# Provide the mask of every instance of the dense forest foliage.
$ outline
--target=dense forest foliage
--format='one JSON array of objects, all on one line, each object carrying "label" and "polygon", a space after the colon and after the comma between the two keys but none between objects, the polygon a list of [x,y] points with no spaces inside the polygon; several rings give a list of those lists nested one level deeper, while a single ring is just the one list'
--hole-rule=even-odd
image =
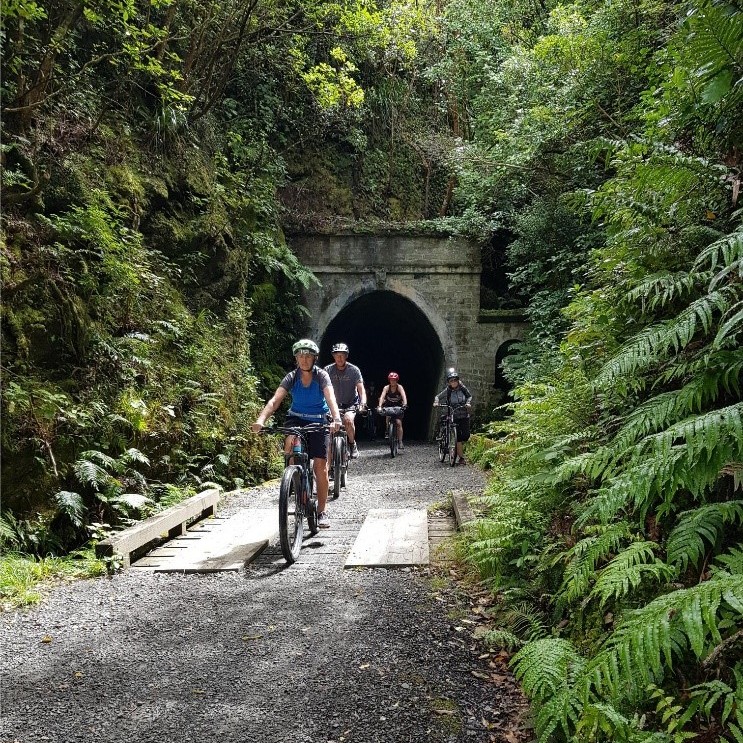
[{"label": "dense forest foliage", "polygon": [[226,488],[259,479],[272,469],[270,447],[246,432],[260,400],[282,374],[292,335],[301,324],[300,290],[314,281],[285,246],[286,230],[349,228],[426,221],[482,241],[485,261],[509,275],[505,303],[525,299],[532,331],[507,363],[516,401],[469,450],[493,473],[480,519],[469,533],[464,554],[498,597],[490,641],[515,649],[514,668],[533,701],[540,741],[743,741],[743,228],[740,198],[743,149],[743,9],[738,2],[645,0],[451,0],[443,4],[253,0],[95,2],[11,0],[2,7],[2,496],[0,537],[5,547],[37,555],[58,554],[214,481]]}]

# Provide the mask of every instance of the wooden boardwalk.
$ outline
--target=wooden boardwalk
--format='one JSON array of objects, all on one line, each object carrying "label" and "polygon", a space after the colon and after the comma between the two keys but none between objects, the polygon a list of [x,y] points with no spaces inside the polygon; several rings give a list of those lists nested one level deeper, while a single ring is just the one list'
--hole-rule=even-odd
[{"label": "wooden boardwalk", "polygon": [[228,518],[213,517],[200,522],[180,536],[159,547],[132,564],[132,568],[163,572],[198,573],[240,570],[258,555],[278,534],[277,508],[265,509],[242,509]]},{"label": "wooden boardwalk", "polygon": [[[369,512],[360,528],[358,522],[334,520],[332,529],[321,530],[316,537],[304,535],[308,549],[303,548],[303,558],[313,563],[350,568],[365,567],[394,568],[427,565],[432,561],[441,560],[440,548],[456,530],[456,522],[452,516],[432,515],[424,509],[374,509]],[[190,527],[186,533],[155,549],[132,564],[132,569],[159,572],[201,573],[240,570],[253,561],[271,544],[275,545],[278,538],[277,508],[240,509],[228,518],[212,517]]]}]

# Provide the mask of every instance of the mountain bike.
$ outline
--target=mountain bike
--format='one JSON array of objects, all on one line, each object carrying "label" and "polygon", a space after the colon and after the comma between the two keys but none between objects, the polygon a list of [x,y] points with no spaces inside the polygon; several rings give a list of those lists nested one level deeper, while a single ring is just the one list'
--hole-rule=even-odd
[{"label": "mountain bike", "polygon": [[[331,494],[333,499],[337,499],[340,494],[341,487],[346,487],[347,483],[347,472],[350,459],[350,448],[347,434],[344,423],[331,438],[331,445],[330,464],[333,474],[333,483]],[[339,408],[339,412],[342,420],[346,412],[358,410],[358,406],[355,405],[348,408]]]},{"label": "mountain bike", "polygon": [[277,426],[270,429],[263,428],[264,433],[280,433],[292,437],[292,452],[284,454],[285,467],[281,480],[279,492],[279,537],[282,554],[288,564],[294,563],[298,558],[304,538],[305,518],[311,535],[315,535],[319,531],[317,500],[313,490],[314,477],[311,462],[308,454],[307,435],[313,432],[330,430],[328,426],[320,423],[314,423],[301,427]]},{"label": "mountain bike", "polygon": [[440,422],[440,427],[438,439],[439,445],[439,460],[443,463],[448,455],[450,466],[454,467],[456,463],[457,431],[457,426],[455,420],[454,413],[456,409],[466,407],[463,405],[446,405],[440,407],[446,407],[446,413],[442,414]]},{"label": "mountain bike", "polygon": [[399,446],[396,421],[404,416],[405,406],[394,406],[392,407],[383,407],[379,409],[379,415],[387,417],[386,435],[390,448],[391,457],[395,458],[397,454]]}]

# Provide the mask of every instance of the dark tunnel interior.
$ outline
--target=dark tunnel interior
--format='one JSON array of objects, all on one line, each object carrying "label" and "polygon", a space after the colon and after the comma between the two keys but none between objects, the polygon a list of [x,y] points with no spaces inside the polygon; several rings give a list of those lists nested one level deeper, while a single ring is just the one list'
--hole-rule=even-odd
[{"label": "dark tunnel interior", "polygon": [[346,342],[350,350],[349,361],[361,369],[368,392],[373,385],[373,395],[369,394],[370,407],[375,407],[390,371],[396,371],[406,392],[409,406],[404,419],[405,440],[420,440],[428,438],[432,409],[432,401],[443,372],[444,358],[440,341],[425,314],[411,301],[391,291],[376,291],[358,298],[342,310],[329,325],[320,343],[320,361],[323,366],[332,363],[331,348],[335,342]]}]

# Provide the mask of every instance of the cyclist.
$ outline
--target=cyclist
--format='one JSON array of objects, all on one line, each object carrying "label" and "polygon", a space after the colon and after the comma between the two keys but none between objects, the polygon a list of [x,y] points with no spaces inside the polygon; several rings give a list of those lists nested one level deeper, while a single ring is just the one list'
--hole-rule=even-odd
[{"label": "cyclist", "polygon": [[[309,339],[302,339],[293,344],[292,351],[298,367],[287,374],[261,412],[252,426],[253,432],[258,432],[264,427],[266,419],[276,411],[288,393],[291,397],[291,406],[287,414],[286,425],[295,427],[316,423],[324,423],[327,419],[329,411],[332,416],[331,433],[335,433],[340,426],[341,421],[331,381],[326,372],[315,364],[320,351],[316,343]],[[318,508],[319,512],[318,525],[322,528],[330,528],[330,523],[326,508],[329,489],[327,463],[328,437],[322,430],[308,434],[308,456],[313,459],[314,478],[317,485]],[[285,453],[291,453],[291,436],[285,439]]]},{"label": "cyclist", "polygon": [[[351,408],[357,405],[359,410],[363,412],[367,404],[367,398],[362,375],[360,369],[347,361],[349,354],[349,346],[344,343],[336,343],[332,348],[331,352],[335,362],[325,367],[333,385],[334,392],[340,408]],[[357,410],[347,410],[343,415],[343,421],[348,437],[351,458],[359,458],[358,449],[356,441],[355,418]]]},{"label": "cyclist", "polygon": [[458,372],[453,368],[449,368],[446,375],[447,387],[434,397],[433,407],[443,405],[464,406],[453,410],[457,428],[456,456],[458,457],[458,463],[462,465],[467,464],[463,455],[463,443],[470,439],[470,413],[472,397],[468,389],[460,380]]},{"label": "cyclist", "polygon": [[[388,384],[384,387],[380,396],[377,408],[380,413],[383,407],[392,407],[396,406],[407,407],[407,397],[403,386],[399,384],[399,376],[395,371],[388,373]],[[403,427],[401,417],[396,417],[396,425],[399,449],[403,450]],[[385,428],[389,425],[389,416],[386,415]]]}]

